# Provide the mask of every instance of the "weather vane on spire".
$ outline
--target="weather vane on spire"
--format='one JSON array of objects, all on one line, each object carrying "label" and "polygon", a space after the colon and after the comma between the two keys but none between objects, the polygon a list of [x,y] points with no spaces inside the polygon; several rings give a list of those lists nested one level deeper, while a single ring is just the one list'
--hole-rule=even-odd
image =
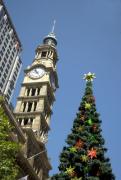
[{"label": "weather vane on spire", "polygon": [[51,33],[54,33],[55,28],[56,20],[54,20]]},{"label": "weather vane on spire", "polygon": [[84,78],[82,78],[89,82],[90,81],[92,81],[96,78],[95,73],[93,73],[89,72],[88,74],[84,74]]}]

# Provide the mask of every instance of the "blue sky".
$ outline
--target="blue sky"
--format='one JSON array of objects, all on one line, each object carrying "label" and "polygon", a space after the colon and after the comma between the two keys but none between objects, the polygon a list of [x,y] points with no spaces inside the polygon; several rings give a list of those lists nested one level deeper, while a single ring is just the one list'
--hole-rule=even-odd
[{"label": "blue sky", "polygon": [[[54,104],[53,113],[54,113],[51,119],[51,130],[49,134],[49,141],[47,147],[48,151],[48,155],[51,159],[51,162],[53,169],[50,174],[56,173],[59,162],[59,155],[62,149],[65,144],[65,140],[70,131],[71,128],[82,97],[85,89],[85,83],[82,79],[83,74],[90,71],[96,73],[96,79],[94,83],[94,93],[96,98],[97,110],[101,114],[103,135],[106,141],[105,145],[108,149],[107,155],[110,157],[114,174],[116,175],[116,179],[120,180],[121,174],[120,166],[121,168],[121,143],[120,139],[121,133],[121,76],[121,0],[81,0],[75,1],[63,0],[59,1],[55,0],[25,0],[18,1],[14,0],[9,1],[5,0],[6,4],[23,46],[22,60],[23,64],[23,69],[25,69],[28,64],[31,64],[35,54],[35,49],[42,41],[44,36],[50,32],[54,18],[57,21],[55,30],[58,41],[58,48],[59,60],[57,67],[59,82],[59,88],[56,93],[56,101]],[[13,99],[13,103],[15,104],[23,77],[23,72],[22,70]]]}]

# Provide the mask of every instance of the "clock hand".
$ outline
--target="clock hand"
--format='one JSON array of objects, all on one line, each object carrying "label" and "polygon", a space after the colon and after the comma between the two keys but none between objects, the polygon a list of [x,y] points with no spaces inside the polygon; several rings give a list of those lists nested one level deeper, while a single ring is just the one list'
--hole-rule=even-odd
[{"label": "clock hand", "polygon": [[35,68],[35,72],[38,74],[39,74],[37,70]]}]

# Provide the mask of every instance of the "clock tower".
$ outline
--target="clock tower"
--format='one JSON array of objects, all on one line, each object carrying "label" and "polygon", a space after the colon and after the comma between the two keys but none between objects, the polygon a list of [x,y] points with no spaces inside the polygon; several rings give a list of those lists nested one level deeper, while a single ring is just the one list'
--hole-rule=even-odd
[{"label": "clock tower", "polygon": [[[56,69],[56,65],[58,58],[56,47],[57,45],[57,40],[54,33],[54,28],[53,26],[52,32],[43,39],[43,43],[37,47],[35,53],[35,57],[31,65],[26,68],[23,83],[22,83],[20,92],[14,112],[15,115],[18,122],[22,128],[25,134],[27,140],[26,145],[24,148],[24,152],[25,152],[28,159],[32,158],[31,157],[31,156],[35,156],[40,152],[41,156],[42,156],[41,151],[43,152],[47,151],[44,145],[47,141],[48,137],[48,132],[50,129],[50,120],[52,113],[52,109],[53,103],[55,100],[55,92],[58,87],[58,79]],[[48,172],[51,168],[48,161],[46,157],[41,157],[41,169],[37,168],[38,175],[42,180],[46,180]],[[35,146],[31,144],[32,138],[31,140],[32,136],[36,142],[40,148],[40,150],[35,151]],[[43,154],[43,156],[47,156],[44,153]],[[38,166],[37,162],[35,166]],[[42,158],[43,158],[43,162],[42,163]],[[34,164],[31,165],[34,166]]]}]

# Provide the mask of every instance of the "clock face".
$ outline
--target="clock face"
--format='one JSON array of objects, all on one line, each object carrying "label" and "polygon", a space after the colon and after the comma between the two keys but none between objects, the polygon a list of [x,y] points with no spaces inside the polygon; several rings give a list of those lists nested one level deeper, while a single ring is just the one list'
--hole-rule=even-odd
[{"label": "clock face", "polygon": [[34,78],[35,79],[40,78],[45,74],[45,70],[39,67],[37,67],[33,69],[29,72],[29,77]]}]

